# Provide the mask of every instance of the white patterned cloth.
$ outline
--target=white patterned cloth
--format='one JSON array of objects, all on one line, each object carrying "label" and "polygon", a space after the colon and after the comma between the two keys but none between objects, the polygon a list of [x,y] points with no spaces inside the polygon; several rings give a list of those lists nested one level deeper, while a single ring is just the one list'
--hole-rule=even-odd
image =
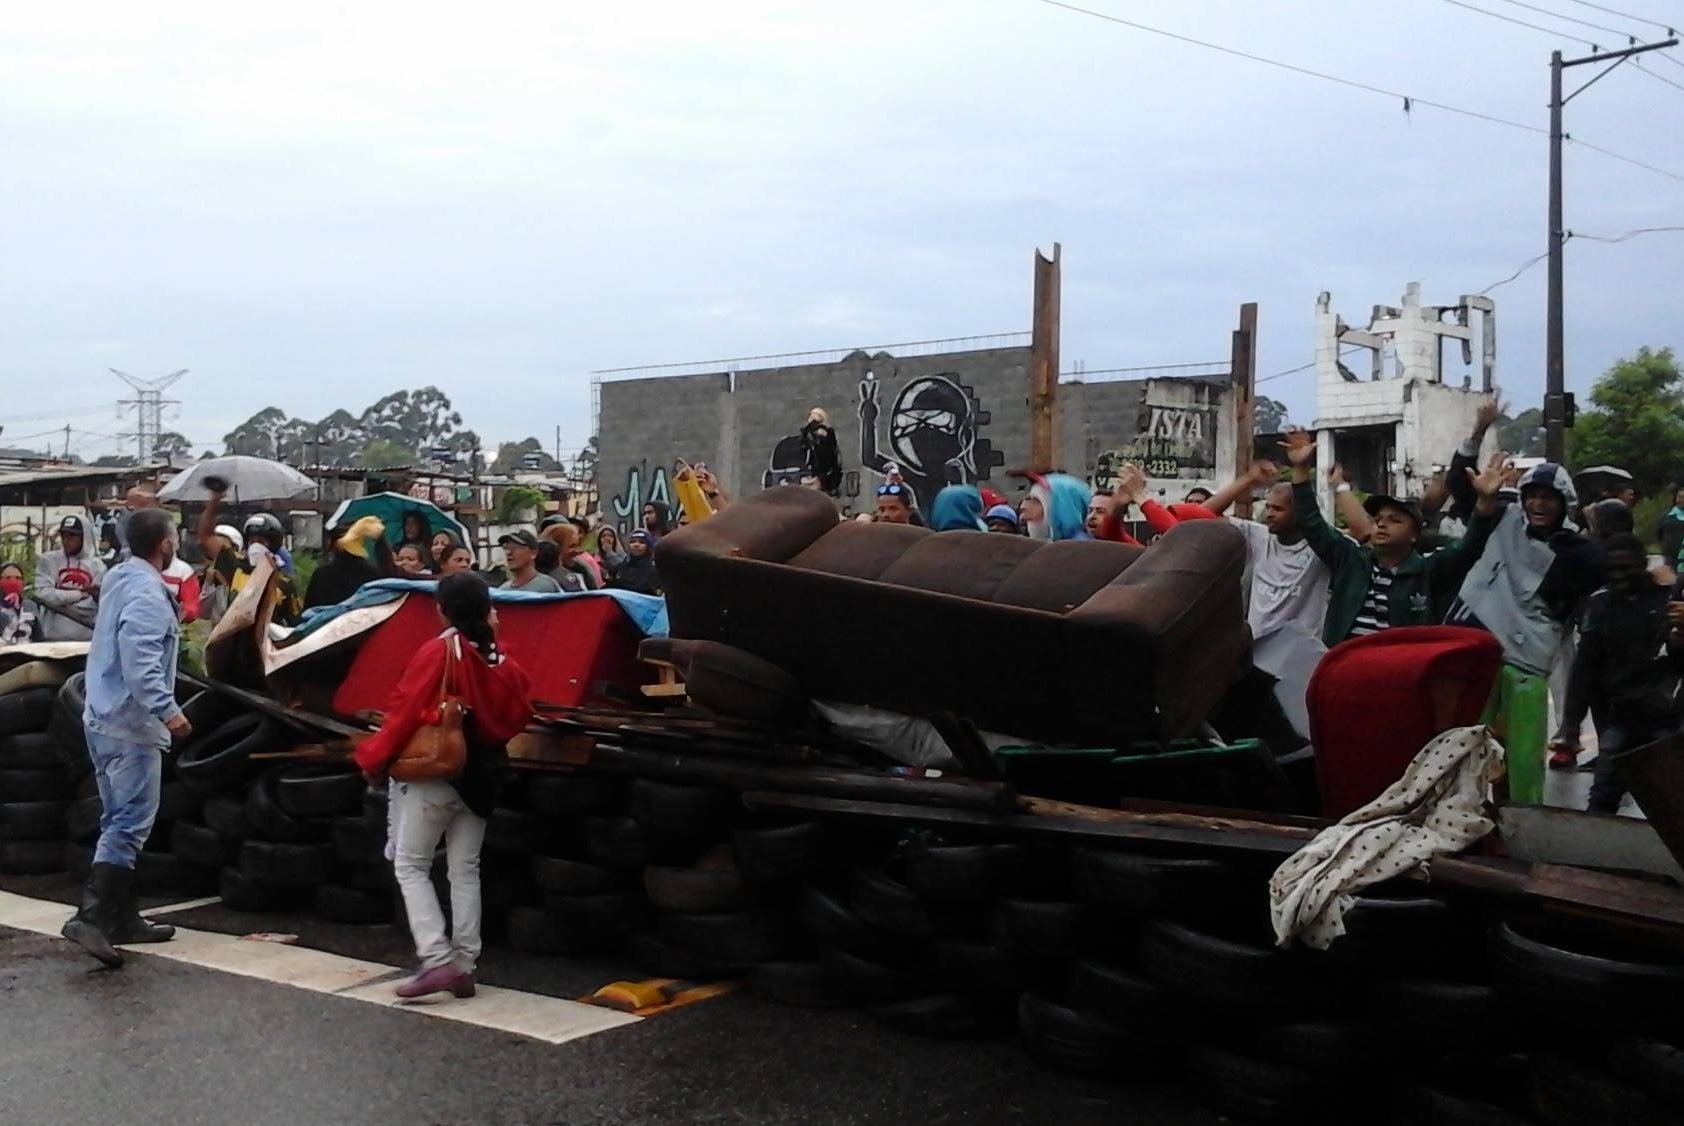
[{"label": "white patterned cloth", "polygon": [[1287,946],[1295,936],[1311,947],[1324,949],[1345,932],[1343,917],[1358,890],[1425,866],[1432,857],[1458,853],[1491,832],[1495,825],[1486,815],[1487,787],[1501,773],[1504,750],[1485,726],[1452,729],[1435,737],[1412,760],[1402,777],[1378,797],[1326,829],[1282,863],[1270,879],[1271,918],[1278,945]]}]

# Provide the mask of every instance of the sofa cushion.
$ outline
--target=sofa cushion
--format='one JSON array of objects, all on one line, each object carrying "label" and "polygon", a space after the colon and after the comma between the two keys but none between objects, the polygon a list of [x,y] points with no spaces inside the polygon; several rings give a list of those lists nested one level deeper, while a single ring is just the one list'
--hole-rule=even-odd
[{"label": "sofa cushion", "polygon": [[953,531],[929,534],[906,548],[878,577],[878,581],[915,589],[954,595],[982,601],[998,601],[996,593],[1041,546],[1026,538],[970,531]]},{"label": "sofa cushion", "polygon": [[835,526],[787,560],[788,566],[875,581],[911,547],[933,535],[929,530],[907,525],[867,524],[849,521]]}]

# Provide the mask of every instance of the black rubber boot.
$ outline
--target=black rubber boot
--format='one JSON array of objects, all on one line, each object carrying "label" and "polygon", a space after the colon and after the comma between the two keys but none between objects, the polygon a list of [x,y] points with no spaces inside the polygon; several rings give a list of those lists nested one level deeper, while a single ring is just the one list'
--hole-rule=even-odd
[{"label": "black rubber boot", "polygon": [[133,883],[133,870],[106,863],[95,863],[92,869],[78,913],[63,926],[61,934],[78,945],[106,966],[114,968],[123,965],[123,955],[111,944],[118,905],[122,902],[123,889]]},{"label": "black rubber boot", "polygon": [[114,944],[140,944],[169,942],[175,936],[175,929],[172,925],[151,923],[141,916],[138,905],[138,884],[131,871],[122,889],[122,896],[117,905],[114,913],[115,923],[109,937]]}]

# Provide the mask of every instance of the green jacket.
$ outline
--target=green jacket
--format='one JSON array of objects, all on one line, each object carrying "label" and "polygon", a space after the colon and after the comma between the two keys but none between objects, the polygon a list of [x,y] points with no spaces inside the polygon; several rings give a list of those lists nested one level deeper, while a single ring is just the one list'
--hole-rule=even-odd
[{"label": "green jacket", "polygon": [[[1389,619],[1391,626],[1416,626],[1440,623],[1469,571],[1479,558],[1496,520],[1476,512],[1470,519],[1464,538],[1425,557],[1413,550],[1394,573],[1389,602]],[[1305,540],[1330,571],[1330,593],[1322,638],[1329,648],[1347,639],[1369,592],[1374,552],[1330,527],[1320,512],[1312,482],[1297,482],[1293,488],[1297,525]]]}]

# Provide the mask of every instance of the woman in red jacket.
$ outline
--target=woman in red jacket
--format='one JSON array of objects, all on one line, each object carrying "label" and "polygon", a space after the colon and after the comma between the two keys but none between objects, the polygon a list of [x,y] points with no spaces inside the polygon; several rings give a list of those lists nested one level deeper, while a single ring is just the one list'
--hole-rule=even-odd
[{"label": "woman in red jacket", "polygon": [[[475,995],[474,972],[481,949],[480,855],[507,741],[524,729],[531,716],[528,676],[498,649],[489,587],[473,573],[448,574],[438,585],[437,600],[440,616],[449,628],[415,652],[395,690],[379,731],[359,744],[353,758],[369,777],[377,779],[398,756],[438,702],[447,662],[453,660],[452,690],[467,706],[468,759],[462,774],[452,781],[392,782],[390,792],[395,814],[395,869],[421,968],[417,976],[397,988],[398,995],[409,1000],[445,990],[463,999]],[[441,836],[445,839],[454,931],[447,939],[441,907],[430,879],[432,860]]]}]

